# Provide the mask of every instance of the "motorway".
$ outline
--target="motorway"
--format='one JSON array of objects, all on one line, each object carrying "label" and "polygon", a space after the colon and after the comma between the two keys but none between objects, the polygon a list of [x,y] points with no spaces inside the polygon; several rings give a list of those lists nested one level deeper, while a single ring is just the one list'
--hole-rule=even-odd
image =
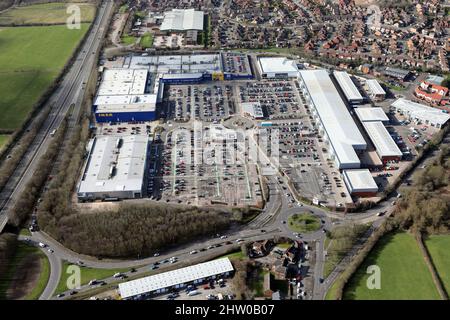
[{"label": "motorway", "polygon": [[[90,33],[87,37],[76,59],[62,81],[60,85],[49,99],[47,103],[51,109],[50,113],[22,158],[0,194],[0,233],[8,222],[8,211],[14,204],[16,200],[22,193],[25,187],[32,177],[38,165],[41,158],[45,153],[52,141],[51,132],[59,128],[71,106],[74,105],[72,117],[74,119],[78,117],[81,107],[81,102],[84,95],[85,89],[83,84],[87,82],[92,69],[96,67],[97,63],[96,58],[106,31],[108,30],[109,19],[113,6],[113,1],[108,1],[99,7],[97,17]],[[32,122],[29,127],[33,126]]]}]

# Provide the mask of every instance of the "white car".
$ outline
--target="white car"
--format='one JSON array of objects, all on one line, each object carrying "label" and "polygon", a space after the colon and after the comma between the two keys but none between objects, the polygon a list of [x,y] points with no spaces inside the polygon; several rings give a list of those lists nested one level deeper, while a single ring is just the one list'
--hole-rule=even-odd
[{"label": "white car", "polygon": [[219,238],[221,239],[226,239],[227,237],[228,236],[224,235]]},{"label": "white car", "polygon": [[46,246],[46,244],[45,244],[41,242],[40,241],[38,245],[40,246],[38,247],[45,248]]},{"label": "white car", "polygon": [[236,242],[241,242],[245,240],[242,239],[237,239]]},{"label": "white car", "polygon": [[197,250],[192,250],[192,252],[191,250],[189,254],[192,254],[190,255],[195,254],[197,253]]},{"label": "white car", "polygon": [[55,251],[52,249],[48,249],[49,254],[50,253],[53,253]]},{"label": "white car", "polygon": [[156,253],[152,256],[157,257],[161,254],[157,253]]}]

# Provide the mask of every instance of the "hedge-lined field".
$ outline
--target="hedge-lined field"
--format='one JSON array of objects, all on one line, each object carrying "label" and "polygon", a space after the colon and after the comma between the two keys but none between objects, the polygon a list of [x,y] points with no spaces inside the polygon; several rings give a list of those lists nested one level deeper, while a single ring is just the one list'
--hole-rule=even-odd
[{"label": "hedge-lined field", "polygon": [[12,27],[0,28],[0,74],[0,114],[0,129],[13,130],[19,127],[34,105],[59,74],[88,29],[89,24],[83,24],[81,30],[68,30],[65,25],[59,26],[31,27]]}]

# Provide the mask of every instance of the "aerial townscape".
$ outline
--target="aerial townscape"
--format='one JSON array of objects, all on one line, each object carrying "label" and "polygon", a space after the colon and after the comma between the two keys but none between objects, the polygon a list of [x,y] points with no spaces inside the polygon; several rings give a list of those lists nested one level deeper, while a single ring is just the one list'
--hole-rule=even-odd
[{"label": "aerial townscape", "polygon": [[450,300],[450,125],[450,2],[439,0],[6,0],[0,2],[0,300],[158,300],[194,303],[199,300],[233,300],[229,302],[288,300],[290,304],[306,304],[305,300]]}]

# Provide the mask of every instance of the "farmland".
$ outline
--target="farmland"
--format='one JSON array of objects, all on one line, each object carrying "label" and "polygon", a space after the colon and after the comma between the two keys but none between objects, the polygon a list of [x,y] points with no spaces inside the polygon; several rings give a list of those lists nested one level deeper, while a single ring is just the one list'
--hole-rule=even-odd
[{"label": "farmland", "polygon": [[1,135],[0,133],[0,151],[5,143],[6,144],[7,141],[9,137],[9,135]]},{"label": "farmland", "polygon": [[2,115],[0,119],[0,129],[12,131],[19,127],[34,105],[59,74],[88,29],[89,24],[82,24],[82,28],[78,30],[70,30],[63,26],[23,27],[10,27],[0,28],[0,42],[2,49],[0,53],[0,93],[0,111]]},{"label": "farmland", "polygon": [[[441,299],[434,284],[430,273],[416,241],[412,235],[405,233],[398,233],[393,235],[388,235],[381,239],[355,274],[346,288],[344,294],[344,299],[353,300],[388,300],[397,299],[401,300],[412,299],[428,300],[429,299]],[[366,284],[369,274],[366,273],[367,267],[372,265],[376,265],[380,268],[381,274],[381,289],[368,289]]]},{"label": "farmland", "polygon": [[430,236],[425,242],[427,248],[431,256],[431,258],[443,283],[445,289],[447,293],[450,293],[450,239],[450,235],[437,235],[433,236]]},{"label": "farmland", "polygon": [[[18,25],[41,24],[65,24],[67,19],[70,16],[67,12],[67,8],[72,4],[68,3],[44,3],[21,7],[17,7],[6,11],[0,14],[0,25]],[[77,3],[81,11],[81,22],[91,22],[95,15],[95,6],[88,3]]]}]

